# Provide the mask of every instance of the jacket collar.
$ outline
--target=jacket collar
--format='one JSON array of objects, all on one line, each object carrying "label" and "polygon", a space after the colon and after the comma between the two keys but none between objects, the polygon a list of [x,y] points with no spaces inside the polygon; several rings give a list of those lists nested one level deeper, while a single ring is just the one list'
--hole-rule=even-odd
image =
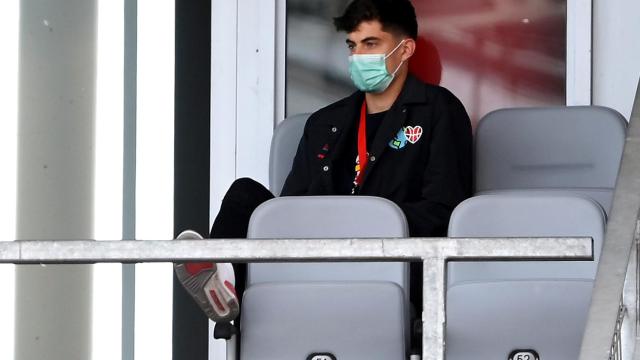
[{"label": "jacket collar", "polygon": [[428,99],[426,89],[423,83],[414,76],[412,74],[408,74],[405,83],[401,92],[398,98],[394,104],[395,105],[423,104],[428,102]]}]

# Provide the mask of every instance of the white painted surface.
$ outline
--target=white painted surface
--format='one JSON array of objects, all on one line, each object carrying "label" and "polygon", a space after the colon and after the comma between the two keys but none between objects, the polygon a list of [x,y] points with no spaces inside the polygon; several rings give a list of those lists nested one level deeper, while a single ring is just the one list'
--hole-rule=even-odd
[{"label": "white painted surface", "polygon": [[[174,115],[175,2],[171,0],[138,0],[138,57],[137,130],[136,227],[136,239],[171,239],[173,235]],[[135,343],[135,359],[171,360],[172,355],[172,277],[173,269],[171,264],[136,264]]]},{"label": "white painted surface", "polygon": [[591,0],[567,0],[567,36],[566,47],[566,105],[591,105],[591,51],[592,37],[591,33],[592,23],[592,5]]},{"label": "white painted surface", "polygon": [[594,0],[593,35],[593,104],[610,107],[617,110],[628,119],[630,118],[634,98],[640,76],[640,13],[640,2],[636,0]]},{"label": "white painted surface", "polygon": [[212,15],[211,84],[211,146],[210,167],[211,171],[210,184],[210,225],[218,212],[220,204],[225,192],[236,177],[236,140],[237,52],[237,16],[238,6],[236,1],[218,0],[212,0]]},{"label": "white painted surface", "polygon": [[[217,213],[222,199],[230,184],[238,177],[250,177],[266,185],[268,180],[268,159],[271,137],[277,116],[284,116],[284,59],[285,53],[284,24],[276,24],[276,12],[279,20],[284,21],[286,16],[284,6],[286,0],[241,0],[237,2],[214,0],[212,4],[212,59],[211,102],[211,223]],[[276,40],[276,25],[284,33]]]},{"label": "white painted surface", "polygon": [[[107,240],[120,239],[122,234],[123,146],[123,97],[124,45],[124,0],[98,0],[97,65],[96,94],[96,137],[94,223],[94,240]],[[93,287],[91,360],[117,360],[122,358],[122,264],[96,264],[93,270]]]},{"label": "white painted surface", "polygon": [[[212,0],[211,59],[211,98],[210,171],[210,226],[219,210],[221,202],[228,188],[236,178],[236,144],[237,82],[237,27],[238,5],[237,1],[217,0]],[[226,355],[224,340],[215,340],[213,336],[214,322],[209,321],[209,359],[223,359]]]},{"label": "white painted surface", "polygon": [[276,24],[276,7],[275,0],[266,1],[262,0],[240,0],[238,4],[237,91],[237,152],[236,177],[250,177],[266,186],[268,182],[268,162],[271,138],[275,122],[275,75],[276,65],[275,54],[276,38],[275,34]]}]

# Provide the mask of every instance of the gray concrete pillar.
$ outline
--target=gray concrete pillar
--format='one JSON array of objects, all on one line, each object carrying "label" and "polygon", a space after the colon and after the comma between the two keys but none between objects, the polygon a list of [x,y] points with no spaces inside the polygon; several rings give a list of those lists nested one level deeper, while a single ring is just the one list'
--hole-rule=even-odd
[{"label": "gray concrete pillar", "polygon": [[[93,237],[94,127],[96,60],[96,0],[21,0],[20,43],[17,221],[17,240],[46,239],[85,239]],[[48,266],[30,265],[16,267],[16,360],[85,360],[91,358],[91,265],[64,265]]]}]

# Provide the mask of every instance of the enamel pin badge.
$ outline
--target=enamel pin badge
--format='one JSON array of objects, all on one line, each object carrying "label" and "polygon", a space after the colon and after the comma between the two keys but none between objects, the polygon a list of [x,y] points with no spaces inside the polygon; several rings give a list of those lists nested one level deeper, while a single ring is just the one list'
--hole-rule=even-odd
[{"label": "enamel pin badge", "polygon": [[405,147],[407,143],[414,144],[418,142],[422,136],[423,130],[421,126],[407,126],[400,129],[393,139],[389,142],[389,146],[393,149],[397,150],[401,149]]},{"label": "enamel pin badge", "polygon": [[408,127],[404,127],[404,132],[408,142],[412,143],[410,144],[415,144],[421,138],[422,134],[423,131],[421,126],[406,126]]},{"label": "enamel pin badge", "polygon": [[317,154],[317,158],[322,159],[324,159],[329,150],[329,145],[327,144],[325,144],[322,148],[320,153]]}]

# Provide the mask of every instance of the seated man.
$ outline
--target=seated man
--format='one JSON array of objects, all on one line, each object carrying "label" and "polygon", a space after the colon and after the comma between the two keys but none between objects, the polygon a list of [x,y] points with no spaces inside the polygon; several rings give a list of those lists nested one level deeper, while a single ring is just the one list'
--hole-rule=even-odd
[{"label": "seated man", "polygon": [[[461,102],[444,88],[423,83],[408,73],[408,62],[416,49],[417,23],[414,9],[409,0],[352,0],[341,17],[334,19],[336,29],[347,33],[346,43],[350,51],[349,68],[351,79],[358,90],[350,96],[317,111],[308,118],[291,170],[282,191],[282,196],[311,195],[366,195],[384,197],[394,202],[403,210],[409,223],[410,235],[418,237],[445,236],[450,215],[456,205],[471,195],[471,152],[472,136],[469,118]],[[233,283],[233,272],[229,264],[176,264],[177,276],[211,319],[218,321],[231,320],[238,315],[239,306]],[[266,188],[251,179],[239,179],[229,188],[211,231],[210,238],[245,238],[250,215],[256,207],[273,196]],[[421,276],[412,270],[412,303],[421,304]],[[187,233],[180,238],[194,238]],[[243,285],[243,279],[238,281],[239,286]]]}]

